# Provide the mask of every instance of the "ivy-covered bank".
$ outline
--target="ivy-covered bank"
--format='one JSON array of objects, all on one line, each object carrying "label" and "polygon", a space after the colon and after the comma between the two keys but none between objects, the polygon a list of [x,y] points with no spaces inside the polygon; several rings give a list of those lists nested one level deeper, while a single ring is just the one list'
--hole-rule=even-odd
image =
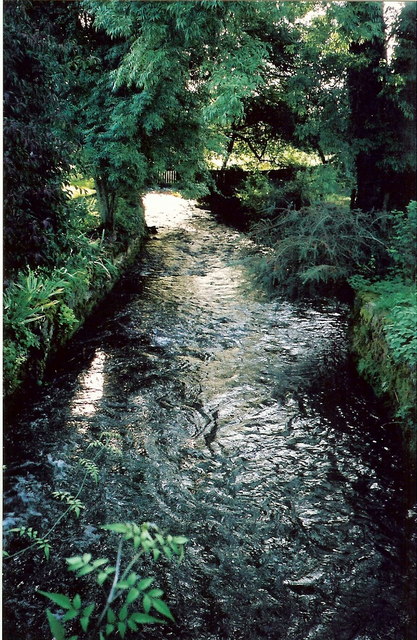
[{"label": "ivy-covered bank", "polygon": [[397,281],[389,280],[381,281],[372,284],[358,278],[355,283],[357,290],[353,312],[352,335],[352,348],[356,358],[359,373],[370,383],[378,396],[386,397],[404,431],[407,446],[414,461],[416,452],[416,395],[417,329],[416,287]]},{"label": "ivy-covered bank", "polygon": [[99,236],[95,231],[93,235],[83,232],[79,232],[76,243],[74,239],[68,255],[64,255],[54,268],[27,268],[18,272],[17,276],[6,286],[4,296],[4,397],[8,400],[19,396],[21,390],[42,382],[48,360],[72,337],[97,305],[112,288],[126,268],[139,252],[147,232],[142,205],[138,205],[130,210],[130,233],[106,238],[104,232]]}]

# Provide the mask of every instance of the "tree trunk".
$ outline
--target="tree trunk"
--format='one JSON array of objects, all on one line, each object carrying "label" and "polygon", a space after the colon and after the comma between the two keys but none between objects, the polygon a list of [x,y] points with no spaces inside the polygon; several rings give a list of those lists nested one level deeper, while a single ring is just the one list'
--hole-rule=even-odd
[{"label": "tree trunk", "polygon": [[102,227],[112,234],[114,232],[115,194],[110,192],[106,178],[100,177],[96,177],[95,182],[98,205],[102,223]]},{"label": "tree trunk", "polygon": [[383,206],[386,188],[386,176],[383,167],[384,158],[387,151],[384,130],[386,126],[386,100],[381,94],[383,83],[381,76],[381,63],[385,58],[384,25],[382,3],[367,3],[349,3],[349,9],[360,23],[367,21],[379,24],[379,33],[368,40],[359,40],[351,42],[350,51],[355,57],[348,74],[348,81],[351,116],[350,128],[352,140],[356,153],[355,163],[357,183],[356,196],[352,206],[367,211],[381,209]]},{"label": "tree trunk", "polygon": [[417,99],[417,88],[416,84],[417,66],[416,50],[417,44],[417,5],[414,1],[404,5],[400,15],[396,33],[397,46],[394,51],[393,64],[393,72],[399,75],[404,81],[397,97],[397,102],[392,109],[391,131],[397,157],[390,183],[390,196],[388,207],[396,209],[404,210],[411,200],[417,200],[417,130],[416,121]]},{"label": "tree trunk", "polygon": [[236,135],[235,131],[233,131],[231,136],[226,150],[226,154],[221,168],[222,170],[226,169],[227,165],[234,147],[234,144],[236,139]]}]

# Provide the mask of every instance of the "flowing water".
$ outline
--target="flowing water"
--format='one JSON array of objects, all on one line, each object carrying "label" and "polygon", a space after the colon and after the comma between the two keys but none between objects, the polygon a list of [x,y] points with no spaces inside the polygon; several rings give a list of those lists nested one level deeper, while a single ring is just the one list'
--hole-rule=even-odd
[{"label": "flowing water", "polygon": [[79,520],[71,516],[50,535],[52,559],[48,565],[39,553],[27,560],[25,554],[6,564],[6,638],[25,640],[45,638],[44,601],[33,588],[56,591],[75,587],[56,560],[89,550],[98,557],[109,552],[99,524],[118,521],[153,521],[168,531],[189,537],[185,558],[180,565],[161,563],[158,578],[177,620],[167,627],[148,627],[134,638],[200,640],[410,640],[414,637],[411,616],[409,525],[412,516],[397,435],[372,396],[355,375],[346,355],[347,312],[335,303],[318,306],[268,299],[255,289],[240,257],[250,241],[243,235],[216,222],[209,213],[171,194],[147,195],[147,223],[158,228],[139,259],[88,324],[72,342],[36,400],[24,407],[6,431],[6,468],[5,530],[23,525],[46,531],[60,511],[50,492],[62,489],[74,494],[82,481],[81,462],[104,431],[121,452],[100,459],[100,480],[79,495],[85,507]]}]

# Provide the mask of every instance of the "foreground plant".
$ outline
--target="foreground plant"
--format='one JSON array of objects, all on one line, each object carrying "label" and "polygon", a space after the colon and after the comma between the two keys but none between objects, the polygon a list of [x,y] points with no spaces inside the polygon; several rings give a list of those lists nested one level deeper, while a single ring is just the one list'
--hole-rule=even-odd
[{"label": "foreground plant", "polygon": [[[155,562],[162,556],[169,559],[174,557],[183,558],[185,544],[188,540],[183,536],[165,535],[154,523],[144,523],[140,525],[133,523],[115,523],[102,526],[104,530],[117,533],[121,536],[114,565],[106,558],[93,559],[89,553],[67,559],[68,569],[80,577],[95,573],[97,584],[103,587],[106,582],[110,585],[106,593],[104,602],[83,602],[80,595],[76,594],[72,599],[65,594],[37,591],[60,607],[61,612],[55,613],[48,609],[46,613],[50,629],[54,640],[79,640],[89,630],[89,638],[93,632],[99,640],[103,640],[116,634],[123,638],[129,630],[138,631],[138,625],[153,624],[164,624],[169,620],[174,621],[172,613],[163,599],[164,592],[158,588],[151,588],[154,581],[154,577],[143,577],[134,570],[141,557],[145,554],[150,554]],[[71,622],[71,634],[76,627],[82,627],[80,632],[67,636],[66,624]],[[132,546],[127,557],[123,552],[123,544],[127,541]],[[154,612],[162,616],[157,618]]]}]

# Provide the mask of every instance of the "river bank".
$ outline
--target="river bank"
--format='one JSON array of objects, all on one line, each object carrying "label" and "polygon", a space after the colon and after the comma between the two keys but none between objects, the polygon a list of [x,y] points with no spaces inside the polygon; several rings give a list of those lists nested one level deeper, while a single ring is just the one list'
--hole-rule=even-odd
[{"label": "river bank", "polygon": [[62,347],[68,343],[136,258],[147,234],[144,219],[143,207],[137,206],[137,228],[135,234],[122,244],[101,241],[91,242],[90,254],[73,259],[69,268],[63,266],[50,272],[37,272],[29,269],[10,287],[16,289],[11,296],[6,289],[5,302],[4,364],[3,396],[7,407],[17,405],[21,397],[43,383],[46,368]]},{"label": "river bank", "polygon": [[[416,385],[416,365],[414,356],[406,358],[402,350],[398,355],[398,347],[406,346],[414,339],[417,319],[415,309],[406,298],[388,306],[384,302],[383,296],[370,287],[371,290],[357,290],[352,313],[351,346],[359,373],[372,387],[378,396],[384,398],[391,410],[394,425],[401,427],[404,437],[404,442],[410,458],[410,470],[415,476],[417,435],[416,428],[416,412],[417,408]],[[403,336],[399,327],[391,337],[395,320],[393,314],[396,310],[408,313],[411,319],[403,328]]]}]

